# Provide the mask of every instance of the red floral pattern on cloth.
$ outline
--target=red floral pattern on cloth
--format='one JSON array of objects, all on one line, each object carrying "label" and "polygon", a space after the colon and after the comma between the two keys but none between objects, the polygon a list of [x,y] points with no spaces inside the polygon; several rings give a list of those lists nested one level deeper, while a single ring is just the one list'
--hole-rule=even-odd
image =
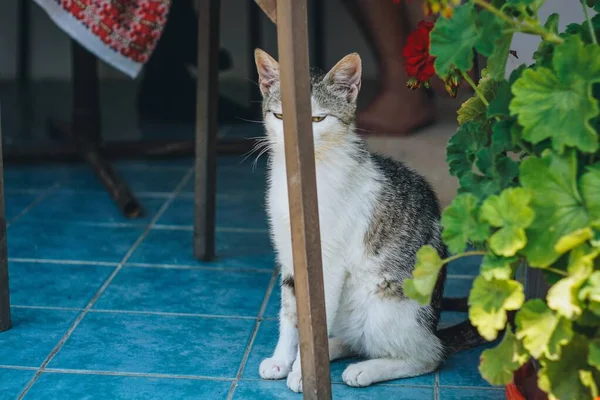
[{"label": "red floral pattern on cloth", "polygon": [[137,63],[146,63],[153,51],[165,25],[172,0],[56,0],[62,8],[83,24],[92,33],[105,43],[107,47]]}]

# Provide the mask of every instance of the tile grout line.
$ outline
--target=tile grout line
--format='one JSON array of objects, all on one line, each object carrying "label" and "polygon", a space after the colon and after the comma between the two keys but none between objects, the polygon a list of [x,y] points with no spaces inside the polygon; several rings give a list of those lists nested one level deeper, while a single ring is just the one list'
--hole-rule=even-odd
[{"label": "tile grout line", "polygon": [[199,380],[224,381],[233,381],[235,378],[216,377],[197,375],[161,374],[163,373],[147,373],[125,372],[112,371],[92,370],[67,369],[53,368],[47,368],[44,372],[48,373],[80,375],[94,375],[115,376],[136,377],[140,377],[166,379],[176,379]]},{"label": "tile grout line", "polygon": [[5,223],[7,229],[15,222],[21,218],[29,212],[33,208],[41,202],[51,194],[57,191],[60,187],[60,183],[55,183],[50,187],[37,196],[34,200],[30,203],[15,216]]},{"label": "tile grout line", "polygon": [[161,264],[139,263],[131,262],[133,263],[127,263],[127,267],[146,268],[153,268],[172,269],[195,270],[213,271],[224,272],[248,272],[266,274],[271,274],[272,270],[256,268],[248,268],[242,267],[238,268],[234,267],[222,267],[214,266],[216,267],[198,265],[198,266],[179,265],[165,264]]},{"label": "tile grout line", "polygon": [[252,332],[238,369],[235,379],[231,385],[228,393],[227,400],[232,400],[240,380],[242,376],[248,359],[258,332],[262,322],[262,319],[266,309],[279,273],[278,267],[274,269],[262,303]]},{"label": "tile grout line", "polygon": [[[235,315],[217,314],[183,313],[151,311],[108,309],[90,309],[87,313],[110,314],[121,314],[140,315],[155,316],[178,317],[204,318],[207,319],[232,319],[255,320],[258,318],[254,316]],[[78,311],[82,312],[86,308],[70,307],[36,306],[34,305],[11,305],[11,308],[22,309],[35,309],[42,310],[65,311]]]},{"label": "tile grout line", "polygon": [[8,262],[19,263],[40,263],[53,264],[76,265],[104,266],[109,267],[117,267],[119,264],[119,262],[104,262],[100,261],[78,260],[72,260],[50,259],[24,258],[16,258],[8,257]]},{"label": "tile grout line", "polygon": [[38,370],[18,396],[17,400],[22,400],[39,378],[49,364],[72,334],[84,317],[103,293],[141,243],[146,238],[152,227],[167,209],[178,194],[192,177],[194,171],[191,167],[171,194],[164,202],[160,209],[149,223],[144,231],[140,235],[123,258],[119,264],[89,302],[82,312],[78,316],[50,353],[42,363]]},{"label": "tile grout line", "polygon": [[440,371],[436,370],[434,376],[434,387],[433,385],[434,393],[434,400],[439,400],[439,372]]}]

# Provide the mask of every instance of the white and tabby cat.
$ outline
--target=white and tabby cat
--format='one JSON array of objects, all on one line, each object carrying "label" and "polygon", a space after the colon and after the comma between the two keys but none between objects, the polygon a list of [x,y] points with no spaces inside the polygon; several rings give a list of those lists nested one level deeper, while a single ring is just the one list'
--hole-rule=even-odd
[{"label": "white and tabby cat", "polygon": [[[403,295],[403,282],[413,271],[417,249],[426,244],[433,245],[442,257],[447,257],[447,251],[441,240],[440,211],[436,195],[425,179],[403,164],[368,152],[355,131],[356,100],[361,86],[361,58],[356,54],[349,54],[326,74],[311,73],[311,93],[325,293],[330,360],[356,355],[366,360],[348,366],[341,377],[347,385],[360,387],[383,381],[419,375],[434,371],[445,358],[457,351],[481,343],[476,331],[468,322],[437,332],[446,271],[440,273],[431,305],[423,307]],[[281,270],[282,291],[279,340],[272,357],[262,361],[259,374],[265,379],[281,379],[287,377],[287,386],[295,392],[303,391],[299,356],[292,251],[286,177],[281,100],[278,63],[263,50],[256,50],[255,57],[263,100],[263,116],[270,148],[267,206],[272,238]]]}]

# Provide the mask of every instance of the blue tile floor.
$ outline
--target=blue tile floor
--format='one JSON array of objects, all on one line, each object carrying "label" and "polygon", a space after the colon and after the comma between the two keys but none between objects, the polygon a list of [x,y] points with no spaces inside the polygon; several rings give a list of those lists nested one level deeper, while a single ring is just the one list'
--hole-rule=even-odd
[{"label": "blue tile floor", "polygon": [[[117,165],[143,203],[147,214],[138,220],[123,219],[89,169],[82,165],[27,167],[6,167],[5,177],[10,279],[14,328],[0,335],[0,399],[248,399],[301,399],[286,388],[284,381],[261,381],[258,375],[258,363],[273,350],[277,337],[278,288],[263,205],[266,166],[261,162],[256,170],[240,158],[224,158],[219,160],[218,185],[218,260],[201,264],[192,255],[193,188],[191,159],[168,162],[122,162]],[[340,376],[349,360],[332,363],[333,394],[335,399],[503,399],[503,390],[491,387],[479,377],[477,366],[481,348],[457,354],[435,374],[357,389],[344,386]],[[447,293],[455,296],[467,293],[478,261],[451,265]],[[451,324],[466,318],[462,313],[445,313],[442,323]]]}]

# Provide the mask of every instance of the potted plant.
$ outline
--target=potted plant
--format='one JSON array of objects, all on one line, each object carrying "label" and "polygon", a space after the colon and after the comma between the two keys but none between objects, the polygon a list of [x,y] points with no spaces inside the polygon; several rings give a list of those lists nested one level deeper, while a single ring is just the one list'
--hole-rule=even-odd
[{"label": "potted plant", "polygon": [[[564,32],[558,32],[559,15],[555,14],[542,23],[537,13],[545,0],[470,0],[463,2],[452,0],[426,0],[426,11],[442,14],[435,23],[423,22],[409,38],[404,51],[410,87],[427,86],[435,72],[453,95],[462,79],[472,86],[476,94],[462,105],[458,113],[458,130],[448,143],[447,160],[451,174],[459,180],[459,193],[442,215],[443,238],[453,255],[441,260],[434,248],[426,246],[420,249],[412,278],[405,281],[404,293],[423,304],[428,303],[440,270],[447,263],[458,258],[479,255],[483,257],[479,275],[474,281],[468,300],[470,321],[487,341],[501,340],[496,346],[483,352],[479,369],[485,379],[493,385],[507,385],[507,397],[514,389],[522,397],[523,386],[518,380],[533,374],[533,381],[551,399],[572,400],[597,398],[600,381],[600,148],[599,144],[600,112],[598,101],[600,97],[600,17],[590,17],[592,7],[600,11],[600,0],[566,0],[583,9],[586,19],[580,24],[570,24]],[[505,80],[505,70],[513,34],[518,32],[540,36],[542,41],[534,56],[535,64],[520,67]],[[539,269],[550,287],[545,297],[526,300],[521,275],[526,267]],[[488,60],[477,86],[467,73],[472,69],[475,50]]]}]

